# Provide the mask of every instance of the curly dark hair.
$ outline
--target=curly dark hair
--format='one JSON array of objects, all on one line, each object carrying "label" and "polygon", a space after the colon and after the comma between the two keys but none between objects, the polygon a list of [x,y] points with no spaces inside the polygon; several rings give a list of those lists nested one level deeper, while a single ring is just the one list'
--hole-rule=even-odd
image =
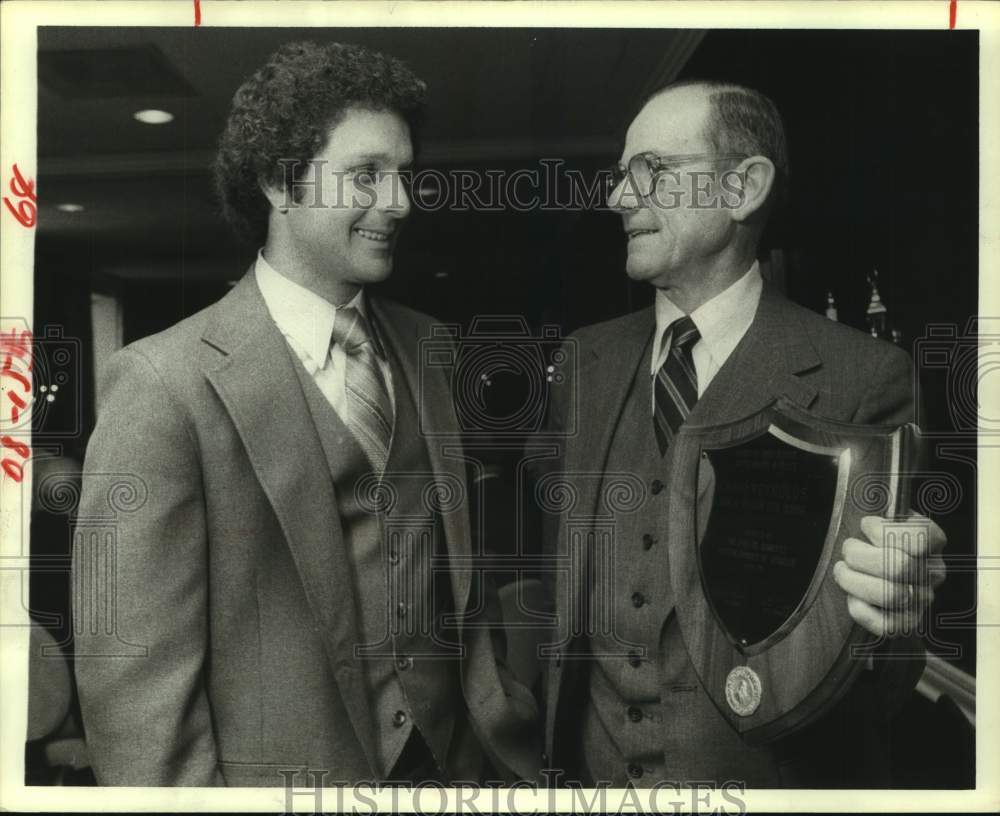
[{"label": "curly dark hair", "polygon": [[281,188],[286,180],[279,159],[295,159],[301,168],[323,148],[331,128],[337,125],[351,105],[372,110],[391,110],[401,115],[409,126],[415,142],[426,100],[426,84],[396,58],[353,44],[296,42],[283,45],[236,91],[227,123],[220,140],[213,170],[215,186],[222,203],[224,215],[242,236],[261,245],[266,238],[270,204],[261,190],[262,183]]}]

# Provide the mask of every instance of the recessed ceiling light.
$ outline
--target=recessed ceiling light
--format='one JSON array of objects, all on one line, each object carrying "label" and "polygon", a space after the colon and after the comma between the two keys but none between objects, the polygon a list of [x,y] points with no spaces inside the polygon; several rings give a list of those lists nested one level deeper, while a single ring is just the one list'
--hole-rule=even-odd
[{"label": "recessed ceiling light", "polygon": [[133,114],[134,118],[138,121],[147,124],[163,124],[168,123],[174,119],[174,115],[166,111],[155,109],[147,109],[138,111]]},{"label": "recessed ceiling light", "polygon": [[66,203],[61,203],[57,205],[57,209],[62,212],[73,213],[81,212],[85,209],[83,205],[68,202]]}]

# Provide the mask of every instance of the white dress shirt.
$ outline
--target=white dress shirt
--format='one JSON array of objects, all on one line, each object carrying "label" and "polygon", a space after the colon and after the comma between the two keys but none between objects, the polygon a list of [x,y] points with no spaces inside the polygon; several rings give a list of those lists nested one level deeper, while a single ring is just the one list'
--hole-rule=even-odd
[{"label": "white dress shirt", "polygon": [[[700,334],[700,338],[691,349],[692,356],[697,376],[698,394],[700,398],[747,331],[755,315],[763,287],[759,266],[756,260],[751,267],[739,280],[692,312],[690,316]],[[655,302],[656,331],[651,358],[651,374],[654,378],[667,358],[670,348],[665,334],[669,325],[686,314],[666,296],[663,290],[658,290]]]},{"label": "white dress shirt", "polygon": [[[271,317],[306,370],[339,416],[346,424],[349,416],[346,382],[347,355],[339,344],[331,344],[332,333],[337,307],[313,292],[287,278],[272,267],[259,251],[254,270],[257,283]],[[379,364],[393,407],[394,401],[391,374],[387,361],[379,357]],[[354,307],[367,319],[368,313],[362,289],[353,299],[341,307]]]}]

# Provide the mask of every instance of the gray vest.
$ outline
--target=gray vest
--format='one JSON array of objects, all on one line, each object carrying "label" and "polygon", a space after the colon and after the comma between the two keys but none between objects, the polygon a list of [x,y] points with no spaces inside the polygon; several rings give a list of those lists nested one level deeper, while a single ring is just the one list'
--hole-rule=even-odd
[{"label": "gray vest", "polygon": [[674,612],[666,531],[668,487],[664,460],[660,457],[652,422],[652,381],[648,369],[650,349],[647,344],[613,437],[605,472],[635,474],[646,487],[645,498],[635,511],[616,513],[613,552],[597,559],[610,567],[596,567],[590,609],[608,609],[612,626],[592,624],[590,680],[581,729],[582,764],[594,783],[605,780],[615,786],[649,786],[662,779],[682,783],[703,780],[726,781],[735,767],[741,770],[740,780],[759,785],[776,781],[774,764],[768,751],[747,748],[719,714],[702,688],[687,655]]},{"label": "gray vest", "polygon": [[458,709],[463,705],[456,647],[449,644],[449,636],[441,631],[442,616],[454,611],[447,567],[447,547],[431,489],[434,476],[406,378],[391,350],[387,348],[395,397],[395,426],[385,474],[380,486],[362,449],[312,379],[296,361],[297,370],[330,467],[354,592],[357,602],[358,638],[353,657],[363,662],[371,707],[373,732],[381,764],[378,773],[388,776],[415,726],[429,746],[440,769],[444,770]]}]

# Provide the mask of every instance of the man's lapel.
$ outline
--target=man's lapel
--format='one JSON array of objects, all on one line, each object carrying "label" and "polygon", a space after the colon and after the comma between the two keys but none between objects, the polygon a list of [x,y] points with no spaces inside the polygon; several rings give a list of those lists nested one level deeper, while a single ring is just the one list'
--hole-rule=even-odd
[{"label": "man's lapel", "polygon": [[[575,475],[580,475],[577,486],[579,498],[573,513],[591,519],[603,512],[601,505],[601,478],[594,478],[604,472],[616,428],[637,371],[648,358],[646,354],[655,324],[654,310],[650,307],[615,325],[613,330],[601,335],[600,347],[590,347],[581,355],[579,375],[575,383],[579,435],[575,444],[568,444],[564,467],[566,478],[572,481]],[[587,615],[588,599],[584,576],[590,574],[588,549],[584,547],[572,561],[572,575],[560,570],[557,575],[557,601],[566,598],[569,608],[560,611],[559,617],[571,625],[583,625],[584,621],[573,621],[571,616],[578,614]],[[567,539],[563,545],[568,556],[571,542]],[[560,530],[567,531],[567,526],[561,523]]]},{"label": "man's lapel", "polygon": [[765,284],[755,317],[749,329],[693,409],[687,421],[691,426],[721,423],[750,416],[778,397],[784,397],[804,408],[809,408],[817,396],[816,387],[800,379],[797,375],[821,365],[821,359],[800,324],[795,311],[784,297]]},{"label": "man's lapel", "polygon": [[[566,468],[568,473],[598,473],[604,470],[616,428],[638,368],[647,360],[646,353],[656,323],[652,307],[633,314],[631,318],[616,325],[613,330],[602,336],[600,347],[591,347],[580,362],[580,374],[577,380],[578,392],[575,396],[579,413],[580,444],[571,446]],[[600,510],[598,505],[600,489],[596,479],[587,479],[581,487],[579,512],[595,516]]]},{"label": "man's lapel", "polygon": [[215,308],[215,319],[203,336],[203,341],[225,354],[220,363],[207,371],[207,377],[224,404],[244,444],[257,477],[277,517],[290,549],[309,603],[319,623],[346,707],[372,768],[378,767],[361,664],[354,658],[354,646],[359,642],[356,616],[355,593],[341,531],[336,498],[325,455],[291,358],[292,353],[270,316],[252,274],[247,274],[230,294]]},{"label": "man's lapel", "polygon": [[[414,400],[420,433],[426,443],[432,471],[436,474],[446,474],[458,479],[464,490],[469,490],[459,425],[447,376],[442,368],[435,366],[422,366],[419,354],[422,328],[408,313],[389,301],[371,297],[368,302],[375,319],[376,327],[397,359],[406,379],[406,385]],[[450,563],[449,571],[457,621],[460,623],[467,604],[471,582],[471,532],[467,493],[467,498],[453,511],[441,514]]]}]

